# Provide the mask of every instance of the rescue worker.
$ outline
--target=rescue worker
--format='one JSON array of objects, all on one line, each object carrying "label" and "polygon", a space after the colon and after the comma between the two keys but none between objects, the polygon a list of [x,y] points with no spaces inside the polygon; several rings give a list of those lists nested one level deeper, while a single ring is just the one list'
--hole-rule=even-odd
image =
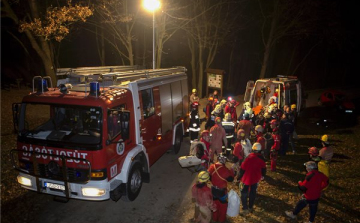
[{"label": "rescue worker", "polygon": [[294,140],[294,136],[298,137],[297,136],[297,135],[295,131],[295,123],[296,113],[297,113],[295,108],[295,110],[291,109],[291,108],[295,107],[296,109],[296,105],[292,104],[290,109],[290,107],[286,107],[286,109],[284,109],[285,113],[288,115],[289,119],[293,124],[294,127],[293,134],[292,133],[289,137],[289,141],[292,148],[293,154],[297,153],[296,152]]},{"label": "rescue worker", "polygon": [[216,90],[214,90],[213,95],[214,99],[215,99],[219,100],[218,91]]},{"label": "rescue worker", "polygon": [[232,120],[235,122],[237,121],[236,105],[237,107],[238,103],[233,99],[231,99],[228,104],[228,105],[225,106],[225,113],[230,113],[231,115]]},{"label": "rescue worker", "polygon": [[[238,134],[240,130],[242,130],[240,136],[240,142],[242,146],[244,153],[244,159],[248,157],[248,156],[252,151],[252,145],[250,139],[246,137],[246,133],[243,129],[239,129],[238,132]],[[243,133],[245,134],[242,134]]]},{"label": "rescue worker", "polygon": [[232,150],[232,145],[234,138],[235,127],[235,123],[233,122],[231,118],[231,114],[226,112],[224,120],[222,122],[222,126],[225,130],[227,141],[227,142],[225,145],[225,151],[224,151],[228,159],[229,157],[230,159],[230,155]]},{"label": "rescue worker", "polygon": [[244,155],[244,150],[241,143],[241,140],[244,139],[245,135],[245,133],[243,129],[240,129],[237,133],[237,141],[234,146],[233,155],[233,164],[234,162],[233,168],[236,172],[239,170],[241,165],[243,161],[245,156]]},{"label": "rescue worker", "polygon": [[200,129],[200,119],[198,113],[197,107],[194,102],[191,107],[190,117],[189,128],[190,143],[191,143],[196,139],[198,139],[198,137]]},{"label": "rescue worker", "polygon": [[271,121],[273,122],[271,126],[273,127],[272,133],[273,145],[270,150],[271,169],[271,171],[276,171],[276,167],[278,155],[278,152],[280,148],[280,136],[278,132],[278,129],[276,125],[276,120]]},{"label": "rescue worker", "polygon": [[264,155],[265,145],[265,138],[263,136],[263,127],[261,125],[257,125],[256,127],[255,125],[256,142],[260,143],[261,144],[262,152],[261,150],[262,155]]},{"label": "rescue worker", "polygon": [[293,123],[294,121],[294,126],[296,126],[297,122],[297,109],[296,111],[297,107],[296,104],[292,104],[291,106],[291,110],[290,111],[292,114],[294,120]]},{"label": "rescue worker", "polygon": [[323,135],[321,138],[321,143],[323,147],[319,152],[319,156],[329,164],[333,156],[334,152],[333,148],[330,144],[328,140],[328,135]]},{"label": "rescue worker", "polygon": [[241,181],[240,185],[241,197],[242,210],[242,214],[245,215],[253,211],[253,206],[255,201],[258,184],[262,180],[264,179],[266,172],[266,164],[264,158],[261,154],[261,143],[254,143],[252,150],[253,151],[244,161],[241,165],[240,171],[237,177],[237,179]]},{"label": "rescue worker", "polygon": [[220,154],[222,151],[222,146],[227,144],[225,129],[222,127],[221,122],[222,124],[220,116],[215,119],[215,124],[210,130],[211,141],[210,160],[213,161],[214,159],[214,154]]},{"label": "rescue worker", "polygon": [[195,102],[199,103],[200,100],[197,94],[197,90],[196,89],[192,89],[192,94],[190,96],[190,104],[193,104]]},{"label": "rescue worker", "polygon": [[249,114],[247,113],[245,113],[244,118],[243,120],[239,121],[237,128],[240,129],[244,129],[246,138],[250,138],[250,134],[252,129],[253,129],[253,124],[250,120]]},{"label": "rescue worker", "polygon": [[245,113],[249,113],[249,114],[251,113],[252,115],[252,110],[250,102],[245,102],[243,105],[243,106],[240,116],[238,117],[238,121],[243,120],[241,119],[245,119],[244,118]]},{"label": "rescue worker", "polygon": [[216,119],[212,119],[211,114],[213,110],[213,106],[212,105],[213,101],[213,97],[211,94],[208,99],[208,102],[205,108],[206,120],[207,120],[205,125],[205,129],[209,130],[214,124],[215,120]]},{"label": "rescue worker", "polygon": [[273,120],[271,114],[267,112],[265,113],[264,114],[265,121],[264,124],[263,128],[264,126],[264,131],[266,132],[270,132],[271,134],[272,130],[272,129],[270,125],[270,122]]},{"label": "rescue worker", "polygon": [[315,217],[317,210],[318,204],[321,194],[322,190],[328,186],[329,180],[327,176],[320,172],[318,170],[317,164],[313,161],[309,161],[304,164],[306,168],[307,173],[304,181],[299,181],[298,184],[299,189],[304,193],[302,197],[298,202],[295,207],[293,211],[285,211],[286,216],[292,219],[296,219],[299,212],[309,204],[309,222],[314,222]]},{"label": "rescue worker", "polygon": [[268,106],[269,106],[276,103],[277,98],[275,96],[271,96],[268,101]]},{"label": "rescue worker", "polygon": [[195,140],[196,145],[194,146],[195,154],[196,157],[201,160],[201,164],[195,166],[195,171],[197,172],[207,170],[209,166],[209,158],[207,154],[206,153],[206,146],[202,143],[197,140]]},{"label": "rescue worker", "polygon": [[289,141],[289,136],[293,134],[294,128],[293,123],[289,120],[287,115],[285,114],[284,114],[280,122],[280,128],[279,126],[280,133],[280,137],[281,143],[279,153],[279,155],[285,156],[288,149]]},{"label": "rescue worker", "polygon": [[218,209],[213,213],[213,221],[220,222],[226,222],[226,215],[228,203],[227,200],[227,182],[233,182],[234,178],[234,174],[231,170],[227,168],[225,164],[226,162],[226,157],[219,153],[217,161],[215,164],[211,164],[208,170],[209,174],[210,172],[212,186],[211,189],[214,201]]},{"label": "rescue worker", "polygon": [[211,139],[210,134],[208,130],[203,130],[200,136],[200,141],[204,143],[206,147],[204,151],[205,155],[209,157],[210,157],[210,151]]},{"label": "rescue worker", "polygon": [[[312,161],[316,162],[317,166],[318,166],[318,170],[324,174],[330,179],[329,164],[327,161],[323,160],[321,156],[319,156],[319,151],[316,147],[312,147],[308,149],[308,152],[310,157],[310,161]],[[327,187],[323,189],[326,190],[327,188]]]},{"label": "rescue worker", "polygon": [[212,216],[212,212],[216,211],[216,206],[213,200],[211,190],[207,185],[208,180],[209,182],[210,177],[209,173],[206,171],[201,171],[198,175],[198,181],[192,187],[192,201],[195,202],[195,209],[194,218],[195,222],[200,223],[210,223],[211,221]]}]

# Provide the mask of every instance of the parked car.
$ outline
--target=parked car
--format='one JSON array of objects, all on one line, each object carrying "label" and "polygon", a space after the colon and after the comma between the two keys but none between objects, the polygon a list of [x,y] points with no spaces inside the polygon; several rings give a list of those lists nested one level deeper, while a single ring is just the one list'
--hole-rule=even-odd
[{"label": "parked car", "polygon": [[329,107],[336,107],[340,110],[344,110],[345,113],[354,113],[355,107],[354,103],[347,97],[345,93],[342,92],[337,90],[333,90],[329,89],[329,90],[324,91],[320,96],[318,100],[318,105],[323,105]]}]

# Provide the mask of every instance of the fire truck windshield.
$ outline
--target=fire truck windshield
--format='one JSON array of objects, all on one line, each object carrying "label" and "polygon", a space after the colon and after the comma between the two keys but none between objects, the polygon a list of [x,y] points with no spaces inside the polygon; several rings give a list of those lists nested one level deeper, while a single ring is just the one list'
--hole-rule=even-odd
[{"label": "fire truck windshield", "polygon": [[27,139],[48,141],[48,142],[65,144],[68,143],[73,144],[90,145],[99,144],[101,141],[102,130],[101,126],[102,114],[101,108],[95,107],[66,105],[40,104],[30,104],[23,103],[21,107],[21,112],[19,122],[19,135],[23,138]]}]

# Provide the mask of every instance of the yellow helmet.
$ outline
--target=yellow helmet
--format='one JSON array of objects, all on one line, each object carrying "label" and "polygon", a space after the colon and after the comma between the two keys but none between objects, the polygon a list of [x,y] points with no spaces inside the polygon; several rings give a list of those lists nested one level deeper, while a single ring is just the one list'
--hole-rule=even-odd
[{"label": "yellow helmet", "polygon": [[291,107],[291,109],[296,109],[296,104],[292,104]]},{"label": "yellow helmet", "polygon": [[192,89],[192,93],[196,93],[198,91],[196,89]]},{"label": "yellow helmet", "polygon": [[201,171],[198,175],[198,181],[202,183],[207,182],[210,178],[210,176],[208,172],[206,171]]},{"label": "yellow helmet", "polygon": [[225,116],[225,120],[231,120],[231,114],[230,113],[226,113]]},{"label": "yellow helmet", "polygon": [[325,142],[326,144],[328,141],[328,135],[324,135],[321,137],[321,141]]}]

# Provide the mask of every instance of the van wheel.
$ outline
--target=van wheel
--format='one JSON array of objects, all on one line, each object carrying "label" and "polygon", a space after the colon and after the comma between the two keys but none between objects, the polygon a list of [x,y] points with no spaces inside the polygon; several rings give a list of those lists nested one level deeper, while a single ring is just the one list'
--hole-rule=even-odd
[{"label": "van wheel", "polygon": [[132,201],[136,199],[139,194],[142,187],[142,168],[140,163],[137,162],[133,164],[129,174],[128,179],[126,186],[126,196],[122,196],[123,200],[128,201]]},{"label": "van wheel", "polygon": [[177,154],[179,153],[181,146],[182,139],[183,135],[182,136],[182,131],[179,127],[176,131],[175,141],[174,148],[174,153]]}]

